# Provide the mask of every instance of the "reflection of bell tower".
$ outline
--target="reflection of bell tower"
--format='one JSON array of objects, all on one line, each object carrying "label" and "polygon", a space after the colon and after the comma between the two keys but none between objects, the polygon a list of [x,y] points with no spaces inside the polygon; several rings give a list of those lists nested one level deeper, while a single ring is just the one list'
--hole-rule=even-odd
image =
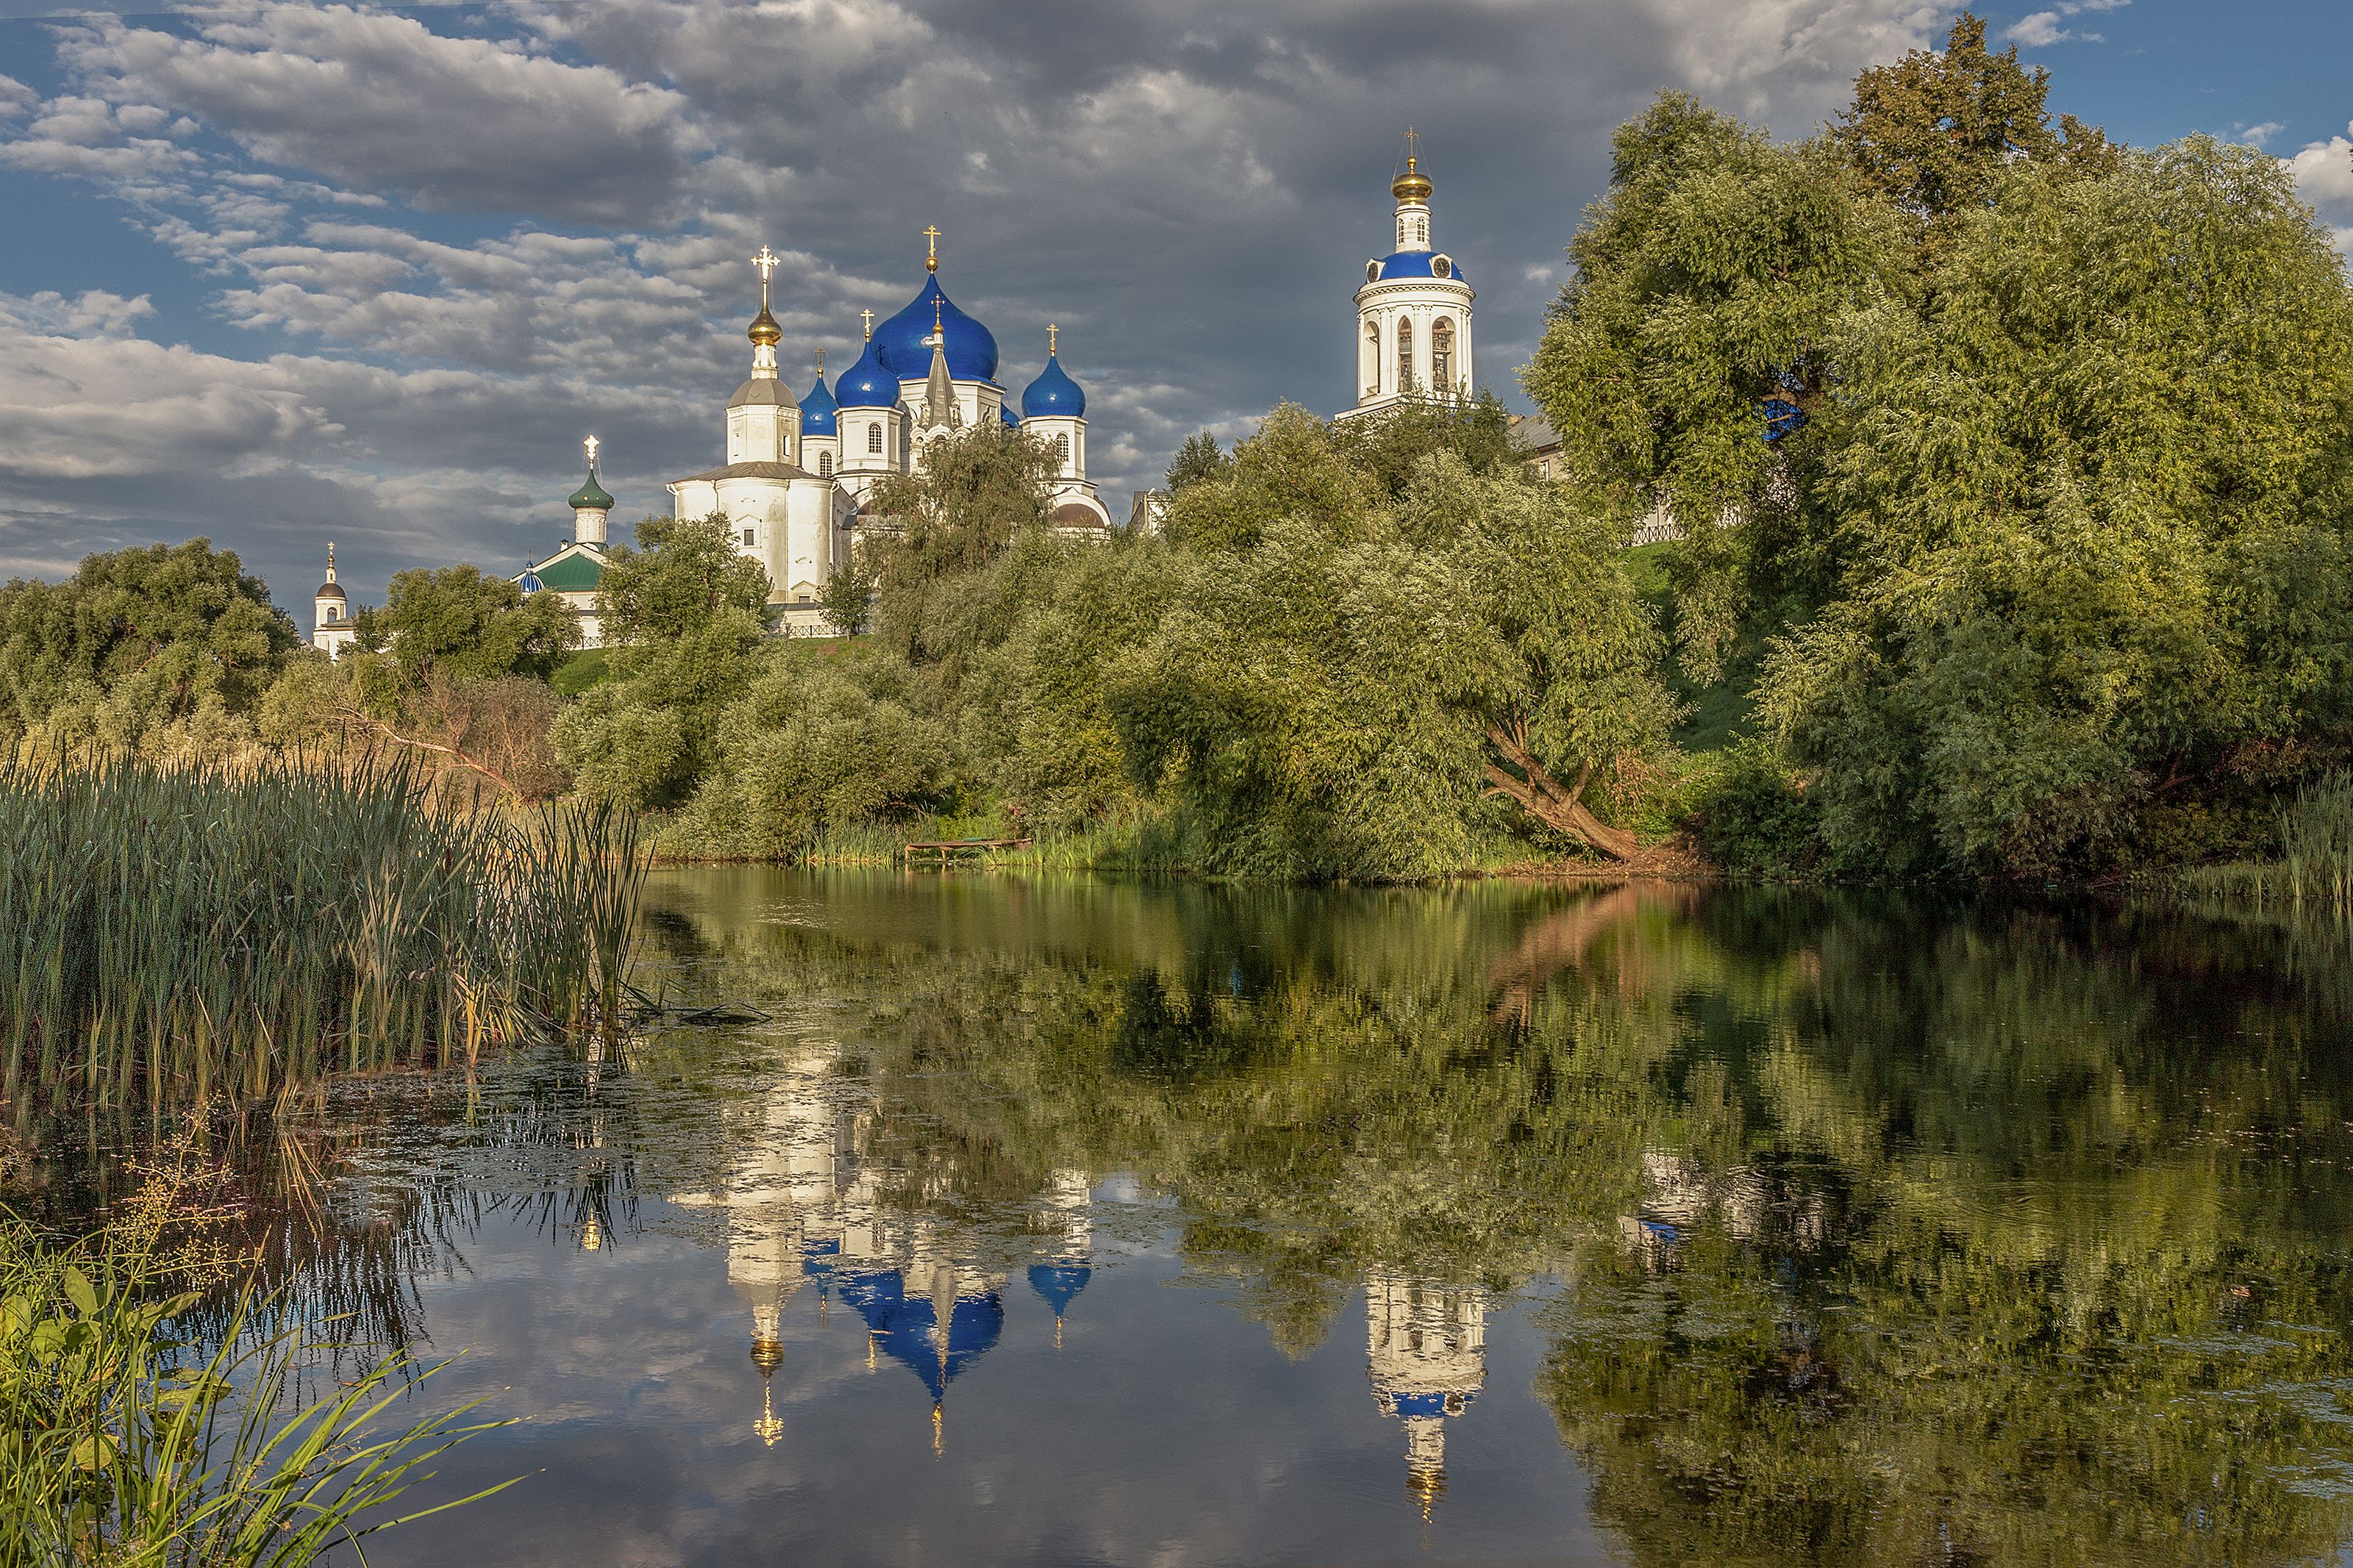
[{"label": "reflection of bell tower", "polygon": [[1382,1414],[1401,1418],[1407,1432],[1408,1486],[1427,1520],[1445,1489],[1444,1419],[1462,1413],[1484,1385],[1484,1292],[1475,1288],[1448,1286],[1398,1276],[1376,1274],[1366,1280],[1367,1373]]},{"label": "reflection of bell tower", "polygon": [[1032,1215],[1032,1227],[1046,1237],[1047,1258],[1029,1267],[1027,1277],[1033,1290],[1051,1308],[1055,1317],[1054,1343],[1058,1350],[1061,1347],[1064,1317],[1072,1300],[1085,1287],[1092,1276],[1092,1183],[1084,1170],[1064,1169],[1053,1172]]}]

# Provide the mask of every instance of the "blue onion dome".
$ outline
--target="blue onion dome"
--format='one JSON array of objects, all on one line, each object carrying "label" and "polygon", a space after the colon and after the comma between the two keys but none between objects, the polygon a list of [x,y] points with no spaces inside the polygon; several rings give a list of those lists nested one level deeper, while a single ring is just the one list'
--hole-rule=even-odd
[{"label": "blue onion dome", "polygon": [[1468,279],[1450,255],[1433,251],[1400,251],[1367,263],[1367,281],[1385,281],[1403,279],[1428,278],[1468,284]]},{"label": "blue onion dome", "polygon": [[880,356],[878,341],[869,341],[858,361],[838,379],[835,389],[836,408],[894,408],[901,400],[901,381],[886,366]]},{"label": "blue onion dome", "polygon": [[928,374],[935,311],[952,380],[994,382],[998,363],[998,347],[991,332],[948,300],[934,275],[912,303],[875,329],[873,342],[883,367],[902,381],[921,380]]},{"label": "blue onion dome", "polygon": [[1019,422],[1014,414],[1010,404],[1000,404],[1000,416],[1003,425],[1009,428],[1018,428]]},{"label": "blue onion dome", "polygon": [[839,405],[820,374],[799,405],[803,436],[830,437],[837,434],[836,416]]},{"label": "blue onion dome", "polygon": [[568,505],[575,510],[600,509],[609,510],[616,503],[614,498],[602,488],[592,466],[585,483],[568,498]]},{"label": "blue onion dome", "polygon": [[518,581],[518,586],[522,594],[527,596],[542,591],[544,585],[535,573],[527,570]]},{"label": "blue onion dome", "polygon": [[1060,366],[1058,356],[1050,355],[1044,369],[1024,392],[1021,402],[1024,416],[1029,417],[1044,416],[1079,417],[1083,416],[1086,403],[1084,392]]}]

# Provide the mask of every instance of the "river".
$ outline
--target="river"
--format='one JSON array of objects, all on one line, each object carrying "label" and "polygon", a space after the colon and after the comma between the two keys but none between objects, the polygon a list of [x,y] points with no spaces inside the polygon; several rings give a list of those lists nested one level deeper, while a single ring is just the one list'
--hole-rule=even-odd
[{"label": "river", "polygon": [[411,1397],[521,1419],[448,1455],[430,1497],[524,1476],[498,1497],[376,1538],[375,1563],[1160,1564],[1293,1563],[2256,1563],[2331,1561],[2353,1534],[2351,961],[2339,940],[2122,908],[1684,887],[1269,890],[1095,880],[719,868],[655,878],[640,983],[669,996],[756,1007],[752,1022],[669,1022],[599,1061],[540,1052],[459,1077],[341,1085],[318,1128],[324,1216],[285,1267],[299,1309],[451,1364]]}]

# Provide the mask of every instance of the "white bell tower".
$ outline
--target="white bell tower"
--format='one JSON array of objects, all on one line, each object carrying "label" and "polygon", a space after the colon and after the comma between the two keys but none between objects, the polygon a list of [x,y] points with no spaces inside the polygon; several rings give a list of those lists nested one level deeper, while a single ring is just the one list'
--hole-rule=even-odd
[{"label": "white bell tower", "polygon": [[1473,394],[1472,318],[1474,295],[1452,257],[1433,247],[1430,201],[1433,183],[1418,168],[1418,137],[1409,130],[1406,170],[1393,180],[1395,251],[1366,263],[1366,280],[1355,297],[1358,309],[1355,357],[1357,363],[1356,404],[1338,416],[1344,418],[1385,411],[1410,400],[1466,402]]}]

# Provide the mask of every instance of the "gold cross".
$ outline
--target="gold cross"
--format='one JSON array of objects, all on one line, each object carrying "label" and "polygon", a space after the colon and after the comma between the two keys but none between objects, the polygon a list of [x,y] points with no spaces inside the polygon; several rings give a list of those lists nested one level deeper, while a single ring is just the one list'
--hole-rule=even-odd
[{"label": "gold cross", "polygon": [[781,258],[776,255],[765,245],[752,259],[764,283],[767,281],[776,267],[780,264]]},{"label": "gold cross", "polygon": [[864,336],[867,341],[871,341],[872,319],[875,313],[871,309],[861,310],[861,315],[864,325]]},{"label": "gold cross", "polygon": [[1406,143],[1409,155],[1409,170],[1412,169],[1415,163],[1418,147],[1418,135],[1414,128],[1409,124],[1406,136]]},{"label": "gold cross", "polygon": [[821,346],[817,351],[817,372],[820,378],[824,375],[824,352]]},{"label": "gold cross", "polygon": [[927,237],[927,271],[935,272],[937,264],[936,241],[942,235],[935,226],[928,226],[923,232]]},{"label": "gold cross", "polygon": [[1052,322],[1049,326],[1050,350],[1050,358],[1053,357],[1057,351],[1056,345],[1058,328]]},{"label": "gold cross", "polygon": [[584,438],[584,442],[588,466],[593,472],[595,468],[599,443],[598,438],[592,434]]}]

